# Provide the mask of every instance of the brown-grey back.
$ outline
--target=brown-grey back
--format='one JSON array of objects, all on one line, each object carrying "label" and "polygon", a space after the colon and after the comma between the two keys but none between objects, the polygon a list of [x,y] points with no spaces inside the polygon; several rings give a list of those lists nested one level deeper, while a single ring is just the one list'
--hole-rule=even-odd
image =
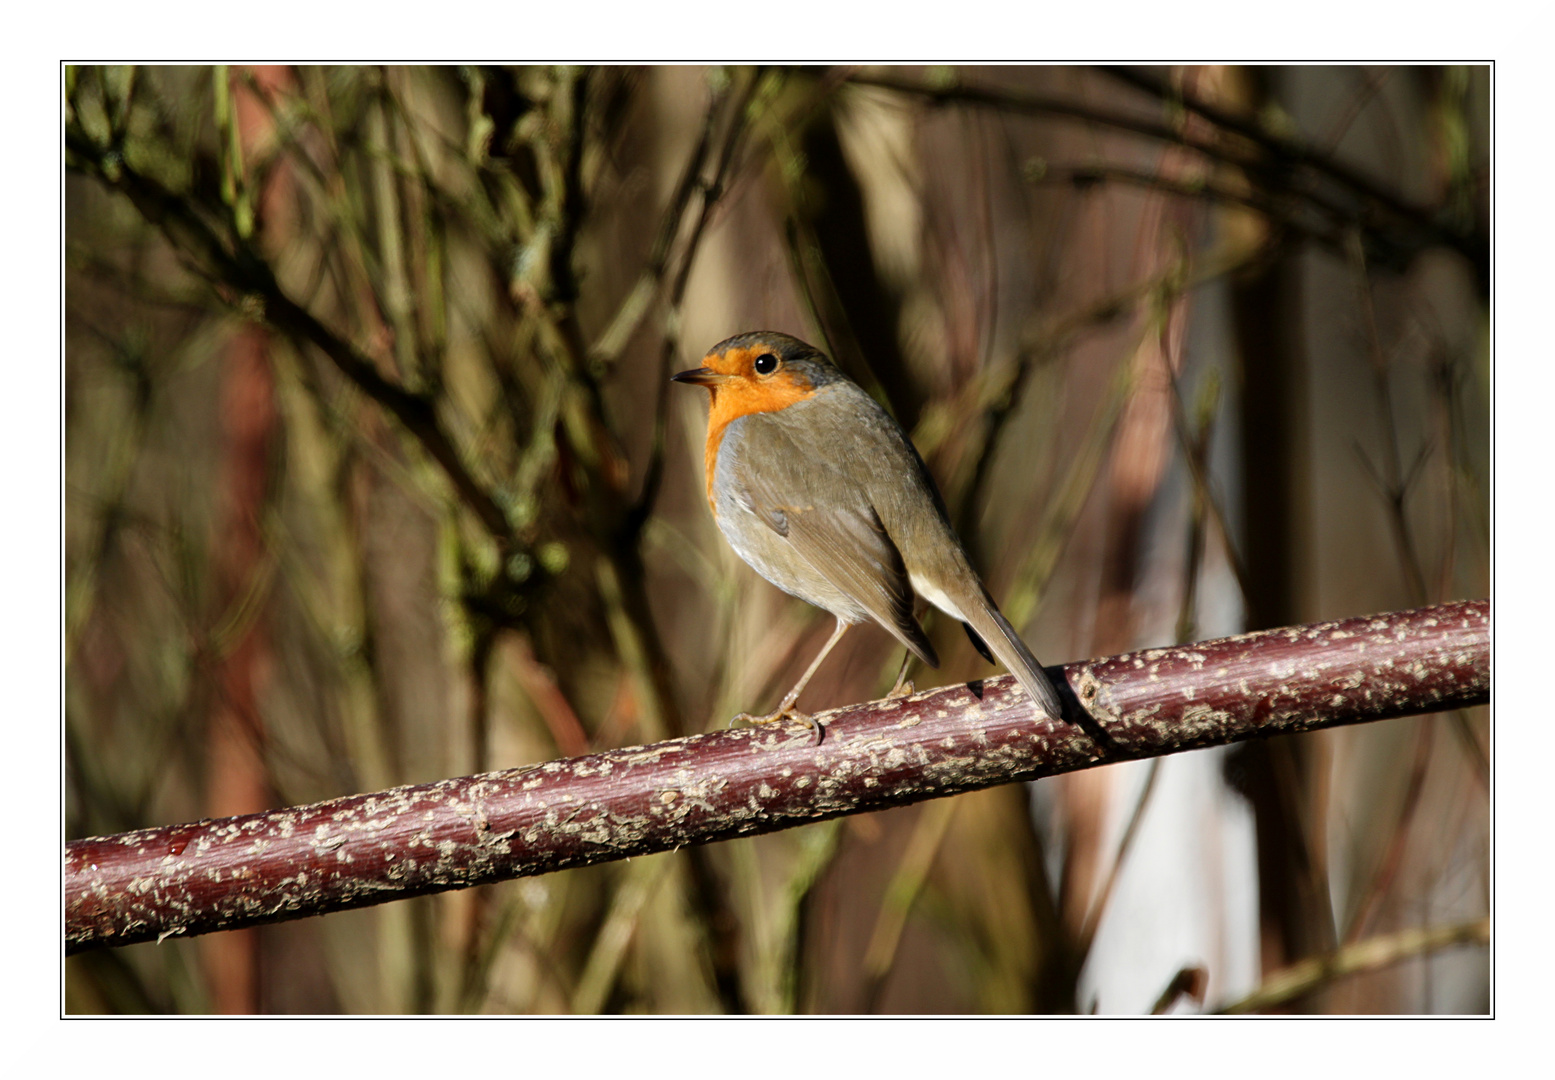
[{"label": "brown-grey back", "polygon": [[807,451],[791,456],[829,492],[852,488],[872,507],[911,571],[919,569],[925,560],[949,561],[970,570],[960,544],[950,525],[944,503],[931,474],[905,432],[878,403],[853,382],[842,381],[826,387],[811,398],[772,415],[773,426],[790,443]]}]

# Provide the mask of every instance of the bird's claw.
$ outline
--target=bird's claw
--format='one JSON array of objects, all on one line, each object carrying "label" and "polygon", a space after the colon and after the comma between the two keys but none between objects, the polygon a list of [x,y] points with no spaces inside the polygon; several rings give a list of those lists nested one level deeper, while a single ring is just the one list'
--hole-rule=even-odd
[{"label": "bird's claw", "polygon": [[786,709],[780,709],[760,717],[747,713],[741,713],[731,718],[728,725],[731,728],[740,723],[752,725],[776,723],[788,719],[800,721],[808,725],[815,732],[815,741],[818,746],[824,737],[824,728],[813,716],[790,707]]}]

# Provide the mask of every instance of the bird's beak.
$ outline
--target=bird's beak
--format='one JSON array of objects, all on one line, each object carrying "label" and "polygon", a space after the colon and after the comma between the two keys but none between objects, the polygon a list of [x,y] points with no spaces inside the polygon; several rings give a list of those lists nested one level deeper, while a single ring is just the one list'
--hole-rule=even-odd
[{"label": "bird's beak", "polygon": [[708,387],[716,385],[724,380],[725,376],[707,367],[701,367],[680,372],[672,376],[672,381],[686,383]]}]

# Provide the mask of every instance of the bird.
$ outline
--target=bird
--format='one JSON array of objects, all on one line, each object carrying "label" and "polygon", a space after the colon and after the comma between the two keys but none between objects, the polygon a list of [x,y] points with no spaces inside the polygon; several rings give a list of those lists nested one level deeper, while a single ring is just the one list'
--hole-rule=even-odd
[{"label": "bird", "polygon": [[849,627],[875,621],[909,650],[891,696],[899,694],[912,655],[936,669],[940,660],[914,614],[916,595],[963,624],[974,645],[990,662],[996,657],[1011,671],[1039,710],[1057,721],[1062,711],[1056,688],[984,587],[951,525],[939,489],[908,436],[883,407],[816,348],[783,332],[755,331],[734,335],[710,348],[699,367],[673,374],[672,381],[706,388],[710,401],[705,457],[706,496],[719,529],[737,554],[771,584],[833,615],[837,624],[828,642],[774,712],[758,718],[742,713],[732,721],[774,722],[787,718],[810,724],[819,742],[825,735],[818,721],[794,708],[801,692]]}]

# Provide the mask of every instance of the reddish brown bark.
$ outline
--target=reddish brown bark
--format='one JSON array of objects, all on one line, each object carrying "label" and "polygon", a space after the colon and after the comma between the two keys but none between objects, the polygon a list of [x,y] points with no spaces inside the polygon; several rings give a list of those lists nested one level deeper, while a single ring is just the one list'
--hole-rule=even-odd
[{"label": "reddish brown bark", "polygon": [[258,814],[71,842],[66,849],[66,951],[273,922],[755,833],[1123,760],[1254,738],[1485,703],[1489,695],[1488,601],[1469,601],[1404,612],[1289,628],[1067,665],[1061,672],[1070,716],[1082,706],[1108,730],[1118,749],[1105,760],[1079,728],[1038,717],[1010,676],[824,713],[826,739],[818,746],[802,723],[713,732],[656,744]]},{"label": "reddish brown bark", "polygon": [[[205,810],[215,816],[253,814],[273,803],[263,749],[266,735],[257,696],[270,661],[270,644],[263,610],[251,617],[243,612],[247,605],[263,603],[255,588],[263,573],[264,541],[261,522],[267,496],[270,444],[276,418],[271,370],[267,356],[268,333],[258,326],[242,328],[227,345],[221,411],[226,443],[220,483],[225,498],[223,534],[218,554],[222,564],[224,621],[233,619],[239,629],[212,671],[214,694],[207,729]],[[214,1013],[236,1014],[257,1012],[259,977],[258,937],[252,931],[209,939],[201,951]]]},{"label": "reddish brown bark", "polygon": [[[208,728],[206,806],[211,814],[226,816],[258,812],[272,802],[269,772],[264,758],[265,730],[258,697],[272,657],[264,609],[265,541],[263,522],[268,495],[272,444],[278,423],[270,355],[270,332],[258,324],[240,327],[227,346],[220,406],[225,445],[221,473],[224,521],[218,557],[221,565],[223,615],[238,635],[221,657],[213,674],[216,693]],[[242,1015],[259,1011],[259,938],[252,932],[209,939],[202,951],[213,1012]],[[270,113],[256,100],[243,75],[233,71],[231,78],[236,127],[245,160],[274,137]],[[271,219],[289,192],[285,168],[272,171],[258,193],[260,221]],[[260,67],[246,72],[260,86],[272,92],[290,80],[284,68]],[[260,610],[250,616],[245,609],[252,604]]]}]

